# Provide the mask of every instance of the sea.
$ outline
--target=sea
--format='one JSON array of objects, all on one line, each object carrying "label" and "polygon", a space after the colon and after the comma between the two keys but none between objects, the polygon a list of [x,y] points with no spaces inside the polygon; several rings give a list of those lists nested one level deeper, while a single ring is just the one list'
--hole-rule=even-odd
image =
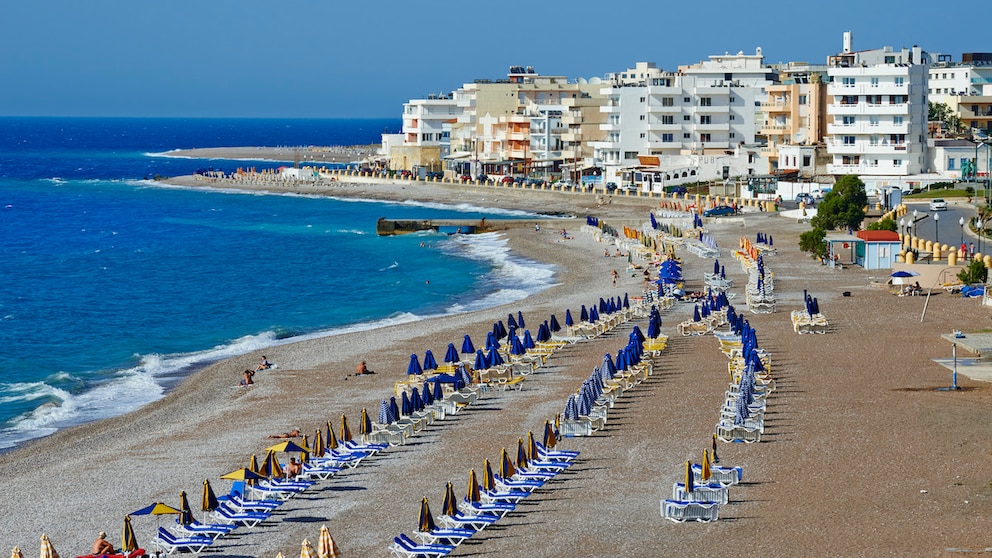
[{"label": "sea", "polygon": [[184,175],[206,167],[229,172],[248,165],[262,170],[287,164],[274,161],[199,160],[170,156],[177,149],[234,146],[360,145],[378,143],[384,131],[397,132],[401,122],[391,119],[300,120],[258,119],[30,118],[0,117],[0,386],[0,450],[74,425],[126,413],[161,398],[188,374],[221,359],[293,341],[484,308],[518,300],[554,284],[554,267],[515,256],[498,234],[376,236],[376,218],[433,218],[530,217],[525,213],[439,203],[395,203],[282,194],[216,191],[167,186],[155,178]]}]

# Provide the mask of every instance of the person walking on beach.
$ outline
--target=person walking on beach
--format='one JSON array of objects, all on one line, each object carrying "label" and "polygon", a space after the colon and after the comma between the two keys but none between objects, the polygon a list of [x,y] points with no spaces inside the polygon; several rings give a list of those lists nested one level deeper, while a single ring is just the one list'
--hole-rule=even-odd
[{"label": "person walking on beach", "polygon": [[618,277],[618,273],[616,269],[615,268],[612,272],[612,278],[613,286],[617,286]]}]

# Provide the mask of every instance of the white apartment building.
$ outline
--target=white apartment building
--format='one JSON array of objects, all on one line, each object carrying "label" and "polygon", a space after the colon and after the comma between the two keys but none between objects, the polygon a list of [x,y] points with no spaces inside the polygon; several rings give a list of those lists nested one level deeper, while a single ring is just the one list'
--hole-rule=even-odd
[{"label": "white apartment building", "polygon": [[986,53],[963,53],[961,62],[952,62],[950,55],[939,55],[936,62],[930,64],[928,82],[928,94],[930,102],[948,103],[951,97],[970,96],[992,96],[992,54]]}]

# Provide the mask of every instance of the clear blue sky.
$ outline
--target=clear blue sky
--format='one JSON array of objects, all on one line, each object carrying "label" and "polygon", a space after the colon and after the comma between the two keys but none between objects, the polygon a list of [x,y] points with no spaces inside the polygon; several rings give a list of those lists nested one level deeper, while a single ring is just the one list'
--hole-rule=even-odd
[{"label": "clear blue sky", "polygon": [[952,54],[957,61],[963,51],[992,51],[989,34],[966,30],[966,19],[915,0],[898,5],[867,0],[837,0],[818,4],[791,0],[741,1],[638,2],[573,0],[568,2],[488,2],[441,0],[361,1],[155,0],[9,1],[0,4],[0,19],[5,23],[0,39],[0,115],[251,117],[399,117],[404,100],[452,90],[477,78],[503,78],[511,65],[532,65],[540,74],[588,78],[624,69],[639,61],[653,61],[666,70],[713,55],[762,47],[767,63],[795,60],[823,63],[827,55],[840,51],[843,30],[854,31],[854,49],[920,46],[929,51]]}]

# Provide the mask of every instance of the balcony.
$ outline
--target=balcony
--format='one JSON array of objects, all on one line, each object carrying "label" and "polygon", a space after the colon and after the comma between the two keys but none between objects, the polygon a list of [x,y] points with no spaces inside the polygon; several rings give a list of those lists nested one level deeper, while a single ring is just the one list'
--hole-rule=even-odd
[{"label": "balcony", "polygon": [[603,113],[620,114],[620,109],[619,104],[608,104],[599,107],[600,112]]},{"label": "balcony", "polygon": [[[836,96],[867,95],[909,95],[909,88],[908,84],[898,85],[892,82],[882,83],[874,86],[869,83],[857,83],[853,86],[846,86],[840,83],[835,82],[827,85],[827,95]],[[860,78],[866,81],[869,78]]]},{"label": "balcony", "polygon": [[604,131],[611,132],[609,131],[614,131],[618,132],[622,130],[622,126],[619,122],[617,123],[603,123],[599,124],[599,130]]},{"label": "balcony", "polygon": [[669,114],[680,113],[683,107],[679,106],[665,106],[658,104],[649,104],[647,108],[647,113],[664,113]]},{"label": "balcony", "polygon": [[729,114],[729,105],[713,105],[711,106],[692,106],[693,112],[705,114]]},{"label": "balcony", "polygon": [[905,134],[909,134],[909,125],[905,123],[901,124],[897,124],[890,122],[880,122],[876,124],[872,124],[869,122],[859,122],[853,125],[847,124],[839,124],[833,123],[827,125],[827,135],[876,135]]},{"label": "balcony", "polygon": [[856,115],[860,114],[873,115],[909,115],[909,103],[891,104],[873,104],[862,102],[854,104],[833,103],[827,105],[827,113],[833,115]]},{"label": "balcony", "polygon": [[677,131],[681,131],[682,127],[680,123],[664,123],[659,120],[651,120],[648,124],[648,129],[654,131],[670,131],[674,132]]},{"label": "balcony", "polygon": [[760,108],[765,112],[772,113],[787,112],[791,112],[791,104],[784,101],[774,101],[770,102],[764,102],[760,103]]},{"label": "balcony", "polygon": [[870,165],[866,162],[862,162],[858,164],[827,164],[827,174],[838,175],[856,174],[859,175],[889,175],[904,176],[910,174],[909,169],[909,164],[905,162],[897,166],[890,165],[890,161],[882,161],[887,164],[879,165]]}]

